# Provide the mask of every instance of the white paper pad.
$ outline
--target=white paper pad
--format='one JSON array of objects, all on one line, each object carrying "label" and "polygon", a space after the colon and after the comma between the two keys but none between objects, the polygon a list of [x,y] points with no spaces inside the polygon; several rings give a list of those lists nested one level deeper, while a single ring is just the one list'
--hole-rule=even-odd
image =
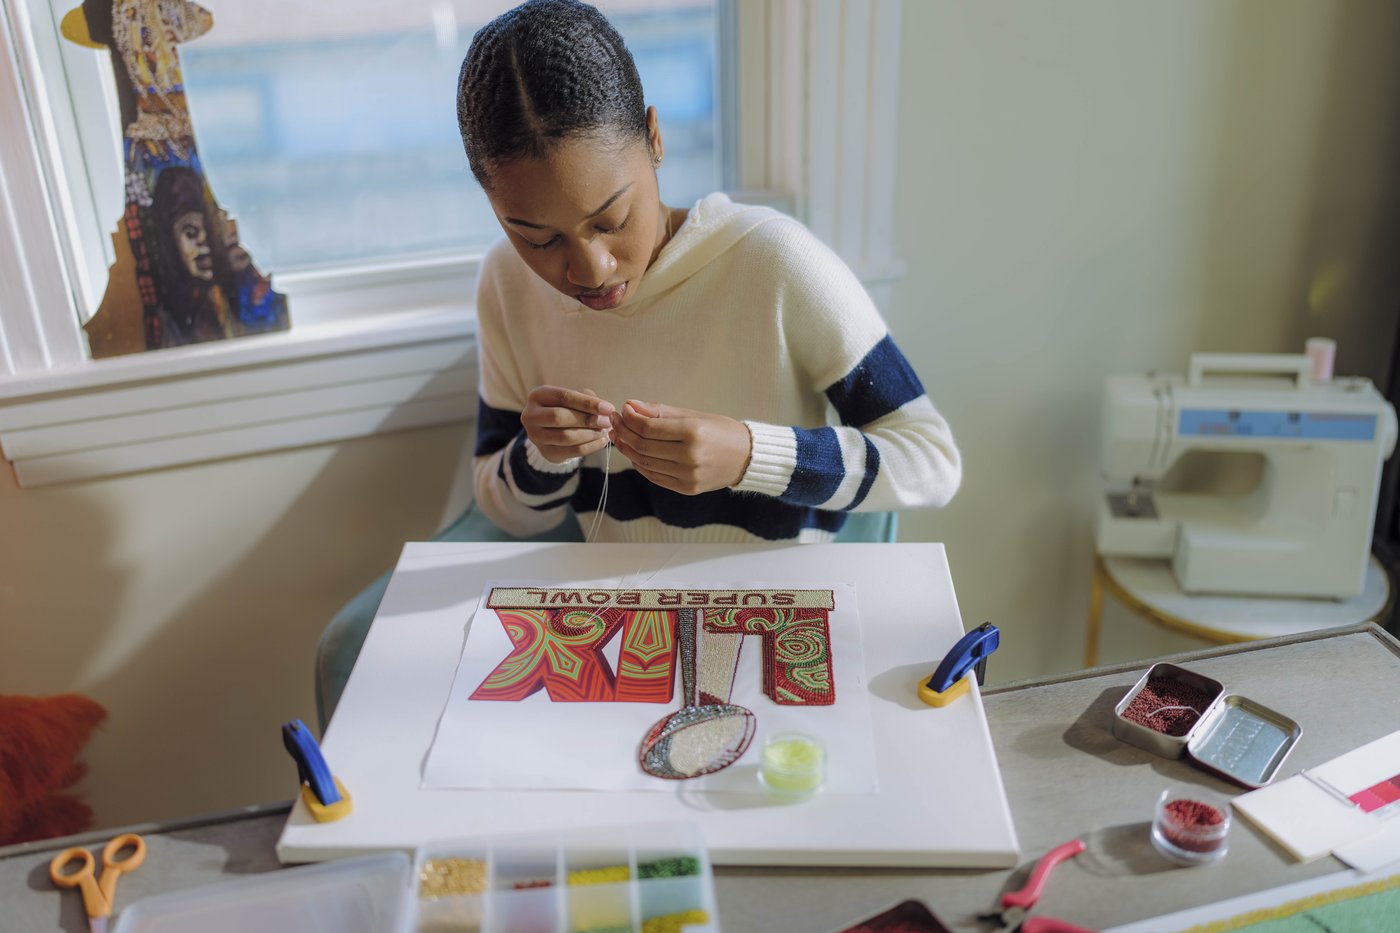
[{"label": "white paper pad", "polygon": [[[1388,825],[1384,815],[1396,813],[1394,808],[1368,813],[1346,798],[1400,772],[1400,732],[1394,732],[1290,778],[1238,797],[1234,804],[1247,818],[1301,861],[1310,861],[1379,834]],[[1356,857],[1369,863],[1382,856],[1373,848],[1363,847]]]},{"label": "white paper pad", "polygon": [[1330,854],[1335,848],[1357,841],[1379,831],[1381,825],[1355,806],[1342,802],[1303,775],[1299,774],[1236,798],[1232,805],[1260,829],[1301,861],[1308,862]]},{"label": "white paper pad", "polygon": [[1345,845],[1333,851],[1336,857],[1358,871],[1370,872],[1393,866],[1400,866],[1400,818],[1390,818],[1385,820],[1380,831],[1358,842]]}]

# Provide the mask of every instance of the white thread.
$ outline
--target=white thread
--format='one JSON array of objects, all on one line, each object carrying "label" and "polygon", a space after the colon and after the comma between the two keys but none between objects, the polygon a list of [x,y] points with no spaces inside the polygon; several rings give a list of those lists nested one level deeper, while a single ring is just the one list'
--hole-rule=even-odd
[{"label": "white thread", "polygon": [[598,529],[605,509],[609,491],[610,471],[610,458],[612,447],[610,440],[605,448],[605,460],[603,469],[604,475],[602,493],[590,527],[585,536],[585,543],[591,543],[593,536]]},{"label": "white thread", "polygon": [[1150,718],[1166,711],[1173,710],[1181,710],[1193,712],[1199,714],[1200,711],[1191,706],[1179,705],[1167,705],[1158,708],[1148,714],[1146,718]]}]

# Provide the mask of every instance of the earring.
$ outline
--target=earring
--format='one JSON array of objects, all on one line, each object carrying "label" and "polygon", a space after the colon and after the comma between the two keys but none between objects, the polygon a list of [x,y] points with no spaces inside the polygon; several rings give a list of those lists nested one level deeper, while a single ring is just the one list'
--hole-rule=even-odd
[{"label": "earring", "polygon": [[655,166],[660,166],[662,162],[662,156],[658,155],[653,155],[653,162]]}]

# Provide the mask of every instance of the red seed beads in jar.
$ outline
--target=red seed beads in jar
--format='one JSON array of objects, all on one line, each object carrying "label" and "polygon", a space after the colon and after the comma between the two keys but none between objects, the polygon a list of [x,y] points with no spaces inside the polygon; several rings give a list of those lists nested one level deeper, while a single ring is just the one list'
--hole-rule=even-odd
[{"label": "red seed beads in jar", "polygon": [[1224,856],[1228,848],[1228,836],[1231,820],[1229,800],[1218,794],[1199,787],[1169,787],[1158,797],[1151,833],[1153,846],[1167,858],[1179,864],[1190,865],[1212,862]]}]

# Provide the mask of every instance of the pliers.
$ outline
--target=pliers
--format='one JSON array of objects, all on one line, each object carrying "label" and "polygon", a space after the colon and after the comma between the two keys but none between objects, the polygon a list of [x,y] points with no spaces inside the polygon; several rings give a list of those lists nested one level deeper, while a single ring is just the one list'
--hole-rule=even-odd
[{"label": "pliers", "polygon": [[1019,890],[1003,894],[1000,899],[1000,909],[987,914],[979,915],[980,920],[998,922],[1004,933],[1094,933],[1090,930],[1057,919],[1039,916],[1027,917],[1028,913],[1038,900],[1045,889],[1051,870],[1061,862],[1084,851],[1085,845],[1081,839],[1074,839],[1051,850],[1036,864],[1025,887]]}]

